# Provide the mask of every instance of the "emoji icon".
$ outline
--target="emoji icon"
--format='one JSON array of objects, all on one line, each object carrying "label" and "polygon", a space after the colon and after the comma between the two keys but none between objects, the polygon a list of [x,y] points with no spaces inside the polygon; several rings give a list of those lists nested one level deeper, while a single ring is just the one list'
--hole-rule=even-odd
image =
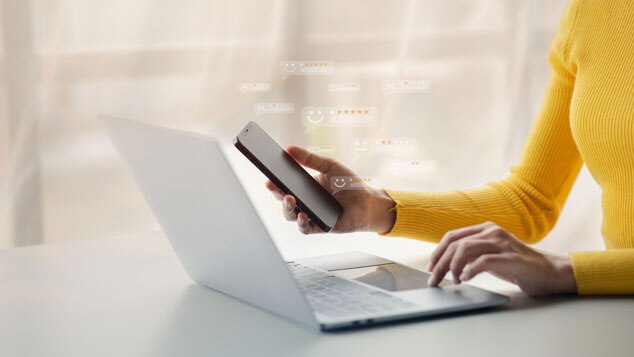
[{"label": "emoji icon", "polygon": [[306,114],[306,119],[310,122],[316,124],[322,122],[324,118],[323,112],[320,110],[309,110],[307,116]]},{"label": "emoji icon", "polygon": [[295,63],[291,63],[287,62],[283,64],[283,69],[285,72],[292,73],[296,70],[296,66]]},{"label": "emoji icon", "polygon": [[346,186],[345,178],[334,178],[333,182],[334,186],[338,188],[342,188]]}]

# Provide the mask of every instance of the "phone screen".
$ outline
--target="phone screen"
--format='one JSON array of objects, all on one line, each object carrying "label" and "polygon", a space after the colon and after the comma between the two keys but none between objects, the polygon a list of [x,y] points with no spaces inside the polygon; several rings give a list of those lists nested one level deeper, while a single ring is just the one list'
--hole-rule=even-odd
[{"label": "phone screen", "polygon": [[296,198],[298,208],[306,213],[312,221],[325,231],[330,231],[335,224],[342,210],[341,206],[333,196],[325,189],[303,168],[272,138],[260,127],[255,122],[249,122],[234,140],[234,145],[279,188],[286,194],[292,195]]}]

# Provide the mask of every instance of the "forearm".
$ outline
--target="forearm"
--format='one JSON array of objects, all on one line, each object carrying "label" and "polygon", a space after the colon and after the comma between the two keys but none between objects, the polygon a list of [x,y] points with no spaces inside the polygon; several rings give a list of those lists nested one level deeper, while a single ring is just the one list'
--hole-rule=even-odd
[{"label": "forearm", "polygon": [[507,179],[486,185],[480,189],[460,190],[438,193],[417,193],[386,190],[395,203],[396,219],[393,229],[384,235],[405,237],[434,242],[438,242],[447,231],[488,221],[492,221],[508,230],[524,242],[535,243],[545,236],[552,228],[557,220],[567,193],[574,181],[575,170],[573,170],[568,181],[559,187],[557,191],[565,193],[557,196],[545,194],[526,182],[519,173],[512,173]]}]

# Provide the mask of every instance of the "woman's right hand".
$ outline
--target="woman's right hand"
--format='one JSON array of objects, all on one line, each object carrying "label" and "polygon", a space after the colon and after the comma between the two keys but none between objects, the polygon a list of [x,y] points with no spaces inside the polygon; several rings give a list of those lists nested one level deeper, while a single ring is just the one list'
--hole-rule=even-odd
[{"label": "woman's right hand", "polygon": [[[360,179],[353,171],[335,160],[315,154],[296,146],[289,146],[286,150],[288,154],[300,164],[304,166],[319,172],[314,178],[330,193],[334,196],[344,209],[333,229],[332,232],[341,233],[360,231],[369,231],[381,233],[390,231],[395,221],[396,215],[391,209],[396,204],[383,190],[370,187],[363,182],[363,188],[345,189],[334,191],[331,187],[331,180],[338,177],[355,178]],[[289,221],[296,221],[300,232],[305,234],[324,233],[321,229],[308,218],[307,214],[298,210],[296,206],[296,199],[290,195],[285,195],[269,180],[266,186],[282,204],[283,216]]]}]

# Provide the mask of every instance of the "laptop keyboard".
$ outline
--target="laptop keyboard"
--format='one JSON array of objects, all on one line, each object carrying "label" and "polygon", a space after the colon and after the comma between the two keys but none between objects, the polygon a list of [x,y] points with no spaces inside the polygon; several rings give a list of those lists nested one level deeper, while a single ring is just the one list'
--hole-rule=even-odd
[{"label": "laptop keyboard", "polygon": [[363,314],[377,314],[418,307],[415,304],[377,289],[339,277],[335,275],[296,263],[292,262],[287,264],[298,282],[301,290],[314,310],[326,316],[335,318]]}]

